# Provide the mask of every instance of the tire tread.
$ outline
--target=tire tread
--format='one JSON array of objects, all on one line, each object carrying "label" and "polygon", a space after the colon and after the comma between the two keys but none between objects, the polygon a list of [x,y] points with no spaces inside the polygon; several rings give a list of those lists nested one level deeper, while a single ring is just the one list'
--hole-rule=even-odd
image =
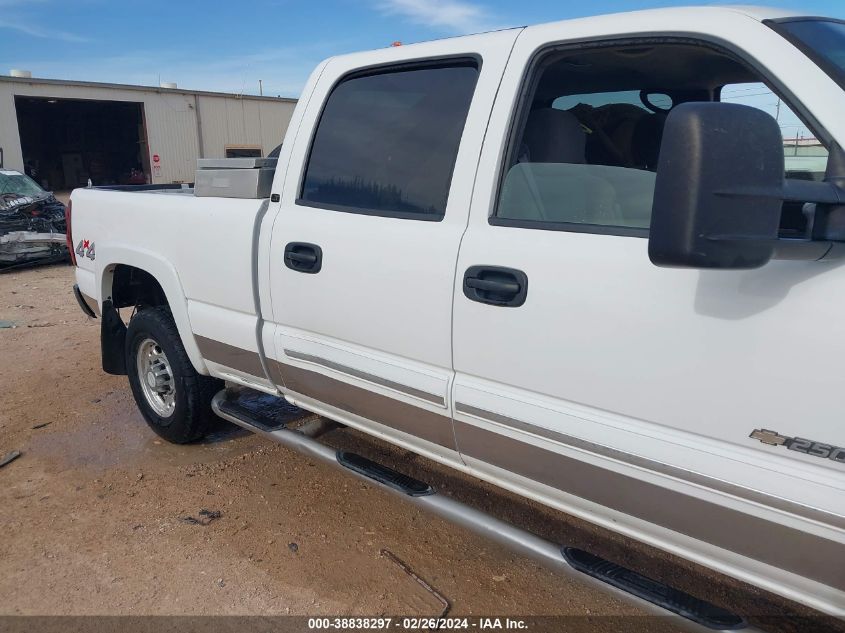
[{"label": "tire tread", "polygon": [[[180,444],[193,442],[206,435],[215,416],[211,408],[211,399],[223,386],[223,381],[198,374],[188,357],[171,312],[167,305],[140,309],[130,321],[126,339],[126,354],[130,385],[137,404],[146,421],[157,434],[170,442]],[[141,334],[148,334],[164,347],[176,382],[177,400],[176,409],[173,414],[174,418],[167,424],[150,408],[141,390],[135,366],[135,353],[134,344]]]}]

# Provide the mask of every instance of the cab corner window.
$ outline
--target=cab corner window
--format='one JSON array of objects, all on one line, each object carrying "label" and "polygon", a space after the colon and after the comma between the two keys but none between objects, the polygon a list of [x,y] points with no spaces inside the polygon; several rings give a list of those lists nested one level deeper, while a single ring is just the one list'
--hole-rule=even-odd
[{"label": "cab corner window", "polygon": [[763,84],[760,76],[732,55],[703,43],[669,40],[656,44],[627,43],[551,52],[536,65],[532,95],[522,106],[510,144],[492,224],[559,230],[648,236],[660,150],[666,118],[674,107],[685,102],[751,99],[775,116],[777,108],[785,139],[794,139],[797,130],[799,141],[785,140],[786,149],[801,154],[815,150],[819,158],[786,158],[787,170],[808,169],[815,174],[823,170],[825,151],[799,119]]},{"label": "cab corner window", "polygon": [[464,127],[478,75],[477,63],[473,60],[456,60],[433,64],[397,67],[388,70],[351,75],[335,86],[326,103],[313,140],[300,197],[299,204],[341,211],[405,218],[438,220],[444,216],[453,172]]}]

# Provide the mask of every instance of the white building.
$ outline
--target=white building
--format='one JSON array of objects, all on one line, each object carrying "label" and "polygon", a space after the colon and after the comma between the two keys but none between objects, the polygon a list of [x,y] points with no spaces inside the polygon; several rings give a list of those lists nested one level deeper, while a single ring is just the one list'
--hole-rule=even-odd
[{"label": "white building", "polygon": [[281,143],[295,105],[294,99],[250,96],[176,89],[31,78],[27,76],[0,76],[0,148],[3,167],[29,172],[47,189],[58,191],[85,185],[90,177],[94,185],[193,182],[197,159],[242,156],[265,156]]}]

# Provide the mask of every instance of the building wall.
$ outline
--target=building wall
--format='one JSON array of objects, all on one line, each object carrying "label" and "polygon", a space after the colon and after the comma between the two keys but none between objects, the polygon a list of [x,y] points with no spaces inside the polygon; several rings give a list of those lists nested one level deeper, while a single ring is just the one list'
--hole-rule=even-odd
[{"label": "building wall", "polygon": [[23,160],[14,99],[16,84],[0,82],[0,147],[3,151],[3,164],[6,168],[19,170],[23,170]]},{"label": "building wall", "polygon": [[152,171],[153,183],[166,183],[176,181],[193,182],[198,154],[197,126],[193,98],[183,94],[135,93],[143,95],[144,115],[150,157],[157,155],[161,158]]},{"label": "building wall", "polygon": [[203,153],[206,158],[224,158],[226,146],[253,146],[260,147],[264,156],[281,143],[293,112],[293,103],[245,99],[236,99],[202,95],[197,98],[201,122]]},{"label": "building wall", "polygon": [[[14,101],[15,95],[63,99],[78,99],[139,102],[143,105],[153,183],[192,182],[201,145],[203,157],[215,158],[224,157],[226,146],[257,146],[265,154],[281,143],[295,106],[292,100],[260,99],[247,97],[186,93],[152,88],[142,90],[108,86],[78,85],[21,80],[17,81],[0,81],[0,146],[4,151],[5,168],[23,170],[23,160]],[[159,155],[159,164],[151,162],[154,155]]]}]

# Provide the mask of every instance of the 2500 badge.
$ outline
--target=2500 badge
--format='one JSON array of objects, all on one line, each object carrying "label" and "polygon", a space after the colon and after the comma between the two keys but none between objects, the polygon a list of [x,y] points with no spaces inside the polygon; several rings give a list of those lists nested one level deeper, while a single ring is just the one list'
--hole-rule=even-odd
[{"label": "2500 badge", "polygon": [[748,436],[753,439],[756,439],[765,444],[775,446],[784,446],[790,450],[821,458],[829,459],[841,464],[845,464],[845,448],[835,446],[799,437],[789,437],[781,435],[775,431],[764,429],[756,429]]}]

